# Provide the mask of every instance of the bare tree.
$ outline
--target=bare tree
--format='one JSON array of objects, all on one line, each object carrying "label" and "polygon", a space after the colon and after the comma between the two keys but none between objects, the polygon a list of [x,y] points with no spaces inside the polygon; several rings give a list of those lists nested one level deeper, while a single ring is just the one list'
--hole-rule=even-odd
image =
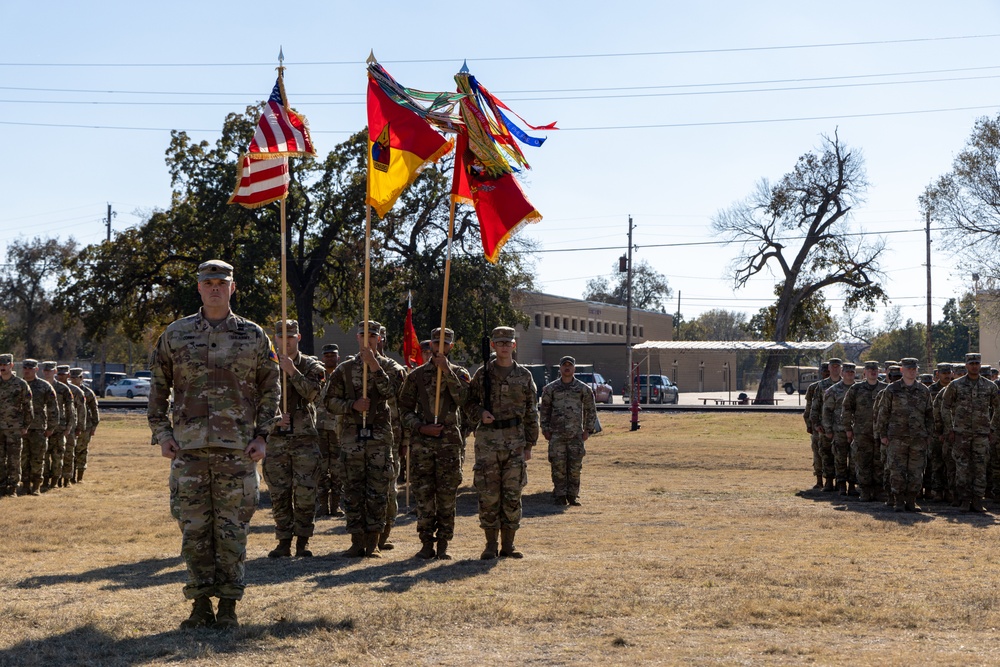
[{"label": "bare tree", "polygon": [[[748,198],[717,214],[713,220],[713,230],[729,242],[742,244],[742,252],[731,264],[736,288],[745,287],[750,280],[765,270],[778,274],[781,286],[775,308],[774,341],[785,343],[796,306],[805,299],[827,287],[838,285],[845,291],[848,307],[874,308],[876,302],[887,298],[878,281],[882,278],[877,259],[886,242],[881,237],[873,242],[849,232],[849,213],[861,201],[868,185],[862,155],[857,151],[850,151],[835,132],[833,138],[823,135],[821,147],[800,157],[792,171],[786,174],[774,185],[763,178]],[[771,402],[776,386],[782,356],[776,352],[768,357],[757,395],[757,401]]]}]

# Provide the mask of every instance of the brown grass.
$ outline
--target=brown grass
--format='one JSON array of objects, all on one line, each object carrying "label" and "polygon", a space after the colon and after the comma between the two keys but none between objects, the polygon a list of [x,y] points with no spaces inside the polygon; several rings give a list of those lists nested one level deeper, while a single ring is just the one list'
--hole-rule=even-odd
[{"label": "brown grass", "polygon": [[801,491],[811,486],[809,447],[798,415],[645,415],[641,431],[629,433],[626,415],[605,415],[606,433],[590,441],[584,472],[583,508],[557,508],[549,503],[549,476],[543,450],[530,465],[520,546],[528,555],[523,561],[478,561],[483,539],[475,515],[475,498],[467,484],[461,491],[454,562],[414,560],[418,547],[412,517],[401,517],[394,535],[397,548],[380,561],[352,561],[335,555],[349,544],[340,520],[322,519],[312,544],[317,558],[274,561],[265,556],[274,543],[269,510],[261,510],[254,519],[248,554],[249,589],[240,609],[243,628],[232,633],[175,630],[189,610],[180,593],[185,574],[179,556],[179,533],[167,510],[166,463],[151,446],[142,416],[108,414],[95,440],[85,484],[41,496],[0,500],[0,528],[5,536],[0,581],[0,664],[399,665],[769,664],[938,665],[996,664],[1000,659],[996,631],[1000,614],[993,577],[999,560],[993,515],[974,517],[940,506],[923,515],[895,514],[881,506]]}]

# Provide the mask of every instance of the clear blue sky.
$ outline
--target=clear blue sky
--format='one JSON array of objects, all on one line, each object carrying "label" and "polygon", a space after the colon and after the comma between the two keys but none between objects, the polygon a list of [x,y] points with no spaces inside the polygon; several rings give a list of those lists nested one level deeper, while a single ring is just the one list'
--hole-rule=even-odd
[{"label": "clear blue sky", "polygon": [[[923,229],[917,198],[927,183],[947,170],[978,117],[1000,111],[1000,6],[993,2],[842,2],[835,5],[797,2],[512,2],[477,6],[439,3],[297,3],[282,20],[274,3],[170,3],[101,2],[59,5],[6,2],[3,7],[5,38],[0,44],[0,133],[4,150],[0,177],[6,197],[0,220],[0,247],[20,236],[72,236],[83,244],[102,240],[106,202],[116,209],[115,230],[139,223],[143,211],[169,206],[170,184],[163,158],[171,129],[186,129],[197,139],[215,140],[226,114],[266,98],[273,84],[279,44],[286,54],[286,88],[292,105],[307,116],[321,154],[365,125],[364,60],[370,49],[404,86],[448,90],[464,58],[480,80],[532,123],[560,122],[542,149],[525,149],[532,164],[525,190],[546,220],[525,230],[546,251],[616,246],[607,250],[545,253],[535,263],[539,289],[579,298],[588,279],[606,274],[625,249],[628,214],[636,221],[637,260],[649,260],[682,294],[681,309],[687,319],[715,306],[752,313],[772,301],[773,278],[763,276],[736,293],[725,268],[736,249],[718,246],[658,247],[654,245],[713,240],[709,226],[712,215],[748,194],[760,177],[777,179],[826,134],[838,128],[842,139],[865,153],[871,187],[856,224],[873,233]],[[925,319],[924,235],[918,231],[890,235],[884,262],[892,302],[915,320]],[[948,256],[934,254],[934,318],[947,298],[972,287],[969,276],[951,274]],[[839,314],[841,295],[832,290],[826,297]]]}]

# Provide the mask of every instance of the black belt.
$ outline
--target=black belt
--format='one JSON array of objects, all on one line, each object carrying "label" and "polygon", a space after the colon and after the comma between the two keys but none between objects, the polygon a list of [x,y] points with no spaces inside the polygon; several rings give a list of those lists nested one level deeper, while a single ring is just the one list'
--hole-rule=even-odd
[{"label": "black belt", "polygon": [[495,420],[491,423],[482,425],[489,428],[498,429],[502,429],[514,427],[519,425],[523,422],[520,417],[514,417],[514,418],[503,420]]}]

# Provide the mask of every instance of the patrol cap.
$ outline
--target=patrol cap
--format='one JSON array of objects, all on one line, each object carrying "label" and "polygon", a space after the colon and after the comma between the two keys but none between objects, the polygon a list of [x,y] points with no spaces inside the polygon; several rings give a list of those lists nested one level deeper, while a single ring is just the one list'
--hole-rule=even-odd
[{"label": "patrol cap", "polygon": [[[294,336],[299,334],[299,326],[297,320],[292,319],[284,320],[284,323],[288,336]],[[283,320],[277,319],[274,325],[274,332],[275,337],[282,337],[282,330]]]},{"label": "patrol cap", "polygon": [[[454,341],[455,335],[453,330],[449,328],[444,328],[445,340],[446,343],[453,343]],[[431,336],[431,342],[440,341],[441,332],[441,328],[437,327],[432,331]]]},{"label": "patrol cap", "polygon": [[515,338],[515,332],[514,328],[505,326],[500,326],[493,329],[491,336],[492,342],[505,342],[503,341],[512,342]]},{"label": "patrol cap", "polygon": [[953,372],[952,364],[947,362],[937,363],[937,368],[938,372],[943,373],[949,373]]},{"label": "patrol cap", "polygon": [[8,353],[6,354],[0,354],[0,365],[7,364],[13,364],[13,355]]},{"label": "patrol cap", "polygon": [[199,282],[211,279],[220,279],[233,281],[233,266],[230,264],[221,260],[212,259],[203,263],[198,268],[198,280]]},{"label": "patrol cap", "polygon": [[894,377],[898,378],[901,377],[901,369],[899,365],[894,364],[888,367],[887,373],[889,377]]},{"label": "patrol cap", "polygon": [[933,382],[933,375],[928,373],[924,373],[919,375],[919,381],[925,384],[929,384]]},{"label": "patrol cap", "polygon": [[428,338],[428,340],[420,341],[420,349],[423,351],[429,351],[431,347],[431,342]]},{"label": "patrol cap", "polygon": [[897,366],[901,363],[898,361],[892,360],[888,360],[884,362],[885,367],[888,368],[892,366]]},{"label": "patrol cap", "polygon": [[560,360],[560,366],[567,363],[573,364],[575,367],[576,363],[575,358],[569,355],[564,355]]},{"label": "patrol cap", "polygon": [[839,358],[831,358],[827,361],[829,365],[842,365],[843,363],[841,359]]},{"label": "patrol cap", "polygon": [[918,359],[911,357],[903,358],[900,363],[901,368],[917,368],[919,363]]},{"label": "patrol cap", "polygon": [[820,365],[821,370],[828,370],[828,367],[829,365],[827,361],[823,361]]},{"label": "patrol cap", "polygon": [[870,360],[865,362],[864,360],[863,365],[865,369],[880,370],[880,363],[877,361]]},{"label": "patrol cap", "polygon": [[856,369],[856,365],[851,362],[845,362],[842,367],[842,370],[846,372],[854,372]]},{"label": "patrol cap", "polygon": [[58,375],[64,375],[68,374],[70,369],[69,365],[56,365],[56,371]]},{"label": "patrol cap", "polygon": [[53,361],[46,361],[41,363],[41,369],[44,371],[55,371],[57,367],[57,362]]},{"label": "patrol cap", "polygon": [[34,359],[24,359],[22,362],[22,368],[37,368],[39,362]]},{"label": "patrol cap", "polygon": [[83,378],[83,368],[72,368],[68,371],[71,378]]},{"label": "patrol cap", "polygon": [[339,354],[339,348],[338,344],[332,343],[328,343],[330,344],[325,344],[322,348],[322,353],[327,354],[325,353],[338,352]]},{"label": "patrol cap", "polygon": [[981,374],[988,374],[992,372],[992,367],[989,365],[984,364],[982,365],[981,366]]},{"label": "patrol cap", "polygon": [[[378,335],[382,325],[376,321],[370,320],[367,324],[369,335]],[[356,333],[359,335],[364,335],[365,322],[360,320],[357,324]]]},{"label": "patrol cap", "polygon": [[385,338],[387,333],[386,329],[384,325],[380,325],[378,331],[378,333],[381,338]]},{"label": "patrol cap", "polygon": [[965,363],[981,363],[981,353],[970,353],[965,354]]}]

